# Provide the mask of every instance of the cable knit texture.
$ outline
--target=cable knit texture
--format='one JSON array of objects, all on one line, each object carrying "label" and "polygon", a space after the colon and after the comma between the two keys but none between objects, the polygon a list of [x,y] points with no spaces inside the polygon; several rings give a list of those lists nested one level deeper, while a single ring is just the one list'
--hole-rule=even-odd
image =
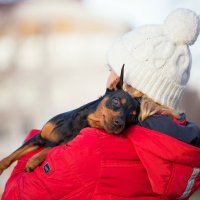
[{"label": "cable knit texture", "polygon": [[191,63],[191,54],[189,49],[189,45],[192,45],[197,39],[199,32],[199,16],[194,12],[190,10],[181,8],[172,12],[166,19],[162,25],[146,25],[135,29],[125,34],[115,42],[108,52],[107,57],[108,64],[119,76],[122,65],[125,64],[125,74],[124,78],[125,82],[136,88],[147,95],[155,101],[163,105],[173,108],[177,110],[190,75]]}]

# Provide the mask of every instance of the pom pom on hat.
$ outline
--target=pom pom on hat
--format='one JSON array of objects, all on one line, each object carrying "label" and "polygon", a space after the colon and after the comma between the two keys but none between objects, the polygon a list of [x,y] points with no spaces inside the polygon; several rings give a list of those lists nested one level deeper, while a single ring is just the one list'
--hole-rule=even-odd
[{"label": "pom pom on hat", "polygon": [[200,27],[199,18],[199,17],[196,13],[192,11],[187,9],[179,8],[171,13],[166,19],[164,23],[164,31],[169,38],[176,43],[183,44],[192,45],[196,40],[198,36]]}]

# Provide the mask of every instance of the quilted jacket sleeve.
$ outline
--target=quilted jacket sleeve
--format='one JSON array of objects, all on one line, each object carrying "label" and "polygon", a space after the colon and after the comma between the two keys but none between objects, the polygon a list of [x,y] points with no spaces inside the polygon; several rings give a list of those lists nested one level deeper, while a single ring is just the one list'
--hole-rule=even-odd
[{"label": "quilted jacket sleeve", "polygon": [[130,140],[134,143],[135,149],[137,153],[147,172],[153,191],[156,193],[178,199],[188,199],[191,194],[200,187],[200,161],[199,157],[200,153],[200,148],[189,145],[171,137],[158,132],[143,128],[144,127],[135,126],[129,136]]},{"label": "quilted jacket sleeve", "polygon": [[[38,197],[46,196],[45,197],[46,200],[50,200],[51,199],[47,191],[43,185],[41,183],[38,178],[34,173],[30,173],[28,174],[24,172],[24,168],[29,158],[35,154],[36,153],[40,151],[41,150],[37,150],[37,151],[32,152],[23,157],[18,160],[17,164],[13,170],[13,171],[6,184],[4,192],[2,196],[2,200],[14,200],[23,199],[24,190],[25,188],[26,193],[31,195],[30,196],[29,200],[34,199],[39,199]],[[40,131],[38,130],[32,130],[28,135],[25,140],[25,141],[32,137]],[[38,192],[33,193],[32,190],[33,189]],[[31,177],[32,178],[27,178],[27,177]]]},{"label": "quilted jacket sleeve", "polygon": [[73,195],[73,199],[84,199],[87,195],[92,195],[90,191],[93,191],[96,181],[98,174],[99,153],[97,148],[98,144],[98,137],[94,133],[95,130],[86,128],[73,140],[69,143],[65,145],[54,147],[48,154],[45,160],[42,165],[36,168],[33,172],[29,173],[25,173],[23,169],[26,162],[28,158],[24,157],[19,161],[10,178],[7,183],[2,199],[3,200],[36,200],[45,198],[45,200],[56,199],[70,199]]}]

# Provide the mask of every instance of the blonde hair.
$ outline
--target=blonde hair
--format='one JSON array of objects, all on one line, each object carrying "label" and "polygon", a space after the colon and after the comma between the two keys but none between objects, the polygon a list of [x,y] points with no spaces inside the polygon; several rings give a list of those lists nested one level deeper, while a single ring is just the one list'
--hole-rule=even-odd
[{"label": "blonde hair", "polygon": [[180,117],[178,113],[173,109],[166,106],[160,104],[154,101],[150,98],[148,97],[144,94],[131,86],[125,83],[124,82],[123,89],[128,92],[131,96],[136,97],[141,99],[140,105],[140,109],[139,120],[142,121],[151,116],[157,113],[158,114],[166,115],[172,118],[176,118],[178,119]]}]

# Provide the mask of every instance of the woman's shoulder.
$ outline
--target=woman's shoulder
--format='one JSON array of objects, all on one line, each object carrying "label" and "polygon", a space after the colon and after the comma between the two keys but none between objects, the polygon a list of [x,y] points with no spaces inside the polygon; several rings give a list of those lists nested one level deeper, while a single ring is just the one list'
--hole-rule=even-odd
[{"label": "woman's shoulder", "polygon": [[199,127],[195,124],[186,120],[186,118],[185,114],[181,114],[179,119],[172,118],[168,116],[162,115],[154,115],[148,118],[142,122],[140,122],[140,126],[149,129],[153,131],[159,132],[177,139],[185,143],[190,144],[194,146],[200,147],[200,131]]}]

